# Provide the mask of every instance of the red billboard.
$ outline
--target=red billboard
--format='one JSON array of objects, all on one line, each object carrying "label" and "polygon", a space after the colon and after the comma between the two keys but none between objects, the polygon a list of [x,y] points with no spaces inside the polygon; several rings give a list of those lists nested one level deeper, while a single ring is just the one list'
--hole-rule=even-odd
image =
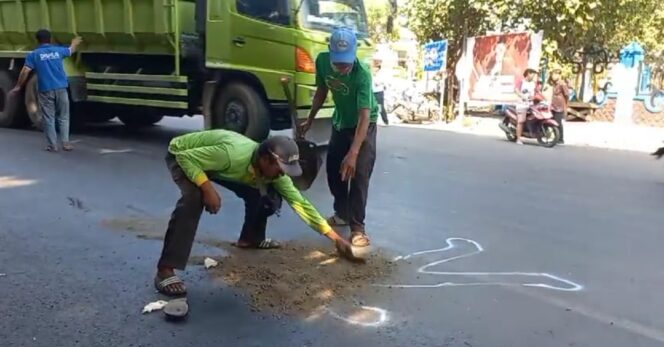
[{"label": "red billboard", "polygon": [[541,56],[542,34],[538,33],[523,32],[475,37],[467,39],[466,49],[463,54],[458,75],[465,82],[462,92],[467,102],[492,103],[501,104],[518,102],[519,98],[515,93],[515,87],[523,77],[523,72],[528,68],[538,69]]}]

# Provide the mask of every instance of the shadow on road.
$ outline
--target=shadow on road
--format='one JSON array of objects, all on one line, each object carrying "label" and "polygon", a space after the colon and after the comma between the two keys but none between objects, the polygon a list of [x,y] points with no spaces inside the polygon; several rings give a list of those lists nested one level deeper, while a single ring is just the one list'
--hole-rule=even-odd
[{"label": "shadow on road", "polygon": [[115,120],[102,123],[94,123],[78,125],[71,131],[76,135],[80,135],[91,136],[99,138],[107,138],[119,140],[131,140],[162,145],[167,145],[173,137],[203,129],[202,120],[186,117],[188,118],[166,118],[160,122],[153,126],[139,129],[132,129]]}]

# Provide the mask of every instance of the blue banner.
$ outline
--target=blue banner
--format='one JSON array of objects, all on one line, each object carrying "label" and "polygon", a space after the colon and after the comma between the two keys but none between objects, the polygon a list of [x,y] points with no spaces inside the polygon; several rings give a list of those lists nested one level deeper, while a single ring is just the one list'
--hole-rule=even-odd
[{"label": "blue banner", "polygon": [[443,70],[446,68],[448,42],[449,41],[445,40],[438,41],[429,43],[424,45],[424,70],[430,72],[435,72]]}]

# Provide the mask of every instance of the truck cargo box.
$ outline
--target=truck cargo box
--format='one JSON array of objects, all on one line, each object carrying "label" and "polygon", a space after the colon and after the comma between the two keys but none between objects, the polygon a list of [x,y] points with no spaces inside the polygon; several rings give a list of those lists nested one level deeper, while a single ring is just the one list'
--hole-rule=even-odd
[{"label": "truck cargo box", "polygon": [[17,53],[30,52],[36,45],[34,34],[41,28],[51,29],[56,42],[67,44],[76,35],[83,37],[85,44],[83,48],[84,52],[136,54],[175,54],[179,39],[174,33],[195,31],[195,0],[10,0],[0,0],[0,51]]}]

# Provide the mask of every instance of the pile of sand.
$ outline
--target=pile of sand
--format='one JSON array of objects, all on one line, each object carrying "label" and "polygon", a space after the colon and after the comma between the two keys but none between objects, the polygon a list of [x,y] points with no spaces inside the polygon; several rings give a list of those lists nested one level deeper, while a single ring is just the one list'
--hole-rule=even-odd
[{"label": "pile of sand", "polygon": [[[196,242],[224,250],[227,256],[211,257],[219,262],[218,266],[209,270],[211,275],[222,278],[229,286],[236,288],[240,295],[246,296],[253,309],[261,311],[265,310],[278,314],[293,314],[301,316],[308,316],[333,302],[338,303],[347,303],[353,300],[360,289],[369,287],[373,284],[382,282],[391,275],[395,267],[387,255],[376,251],[366,259],[365,263],[354,263],[338,257],[332,243],[324,239],[313,241],[291,241],[282,244],[282,248],[270,250],[256,250],[238,249],[227,242],[199,237]],[[159,240],[163,238],[167,221],[163,220],[137,217],[105,220],[101,223],[107,228],[114,230],[134,233],[138,238]],[[190,258],[190,264],[202,265],[206,256],[194,255]]]},{"label": "pile of sand", "polygon": [[371,286],[379,280],[388,277],[395,267],[383,254],[377,253],[369,257],[365,263],[358,264],[339,258],[329,243],[325,244],[300,241],[284,243],[282,249],[268,250],[241,250],[226,244],[221,245],[230,255],[216,259],[220,265],[210,270],[213,276],[221,276],[227,284],[238,289],[248,297],[250,303],[255,310],[266,310],[278,313],[308,316],[335,301],[348,302],[362,288]]}]

